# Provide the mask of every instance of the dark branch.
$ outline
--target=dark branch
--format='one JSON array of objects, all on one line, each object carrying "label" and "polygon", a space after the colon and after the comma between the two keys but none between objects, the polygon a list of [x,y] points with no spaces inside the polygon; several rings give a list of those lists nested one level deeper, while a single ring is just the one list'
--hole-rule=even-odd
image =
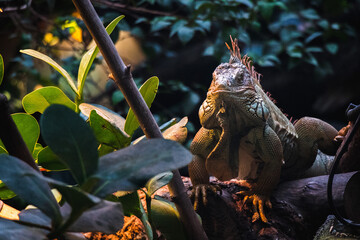
[{"label": "dark branch", "polygon": [[143,8],[136,7],[132,7],[125,4],[122,4],[117,2],[113,2],[106,0],[92,0],[92,2],[95,2],[109,7],[118,10],[122,10],[140,13],[145,13],[154,15],[167,16],[175,16],[171,13],[154,10],[147,9]]},{"label": "dark branch", "polygon": [[5,147],[9,154],[20,159],[25,162],[36,170],[39,171],[39,170],[31,154],[28,149],[17,128],[9,112],[8,107],[8,101],[4,94],[0,94],[0,137]]},{"label": "dark branch", "polygon": [[[81,15],[90,33],[98,46],[114,77],[116,83],[122,92],[126,100],[134,112],[138,120],[143,131],[148,138],[162,138],[161,132],[154,118],[137,88],[134,82],[128,67],[124,63],[120,57],[113,43],[102,24],[94,8],[89,0],[73,0],[74,4]],[[193,239],[204,240],[208,239],[194,211],[190,200],[187,196],[179,172],[175,169],[173,178],[169,185],[170,192],[175,198],[180,200],[175,203],[188,236]]]}]

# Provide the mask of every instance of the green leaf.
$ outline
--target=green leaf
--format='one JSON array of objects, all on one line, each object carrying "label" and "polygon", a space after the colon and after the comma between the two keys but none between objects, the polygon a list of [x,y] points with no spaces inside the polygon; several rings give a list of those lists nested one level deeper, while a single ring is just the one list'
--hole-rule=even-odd
[{"label": "green leaf", "polygon": [[[150,107],[152,103],[155,98],[158,88],[159,83],[159,79],[155,76],[150,78],[141,86],[139,90],[147,105],[150,109]],[[139,123],[134,114],[132,109],[130,109],[126,118],[125,125],[124,130],[125,128],[125,132],[131,136],[132,136],[135,130],[139,127]]]},{"label": "green leaf", "polygon": [[2,153],[7,154],[8,154],[8,153],[4,146],[3,145],[3,144],[0,139],[0,154],[4,154]]},{"label": "green leaf", "polygon": [[98,149],[99,157],[100,157],[107,154],[112,152],[116,150],[115,149],[109,146],[104,144],[100,144],[99,148]]},{"label": "green leaf", "polygon": [[134,215],[140,218],[143,213],[142,213],[140,205],[141,203],[139,196],[136,190],[132,192],[126,192],[126,194],[123,193],[125,192],[117,192],[112,195],[115,195],[117,197],[116,200],[121,202],[123,207],[124,215],[129,217],[132,215]]},{"label": "green leaf", "polygon": [[[186,138],[187,134],[187,130],[185,126],[187,123],[187,117],[182,118],[177,124],[176,118],[174,118],[167,122],[163,124],[159,127],[161,132],[163,133],[163,138],[175,141],[182,143],[182,140],[186,140],[183,138]],[[141,141],[147,138],[143,135],[132,142],[132,144],[136,144]]]},{"label": "green leaf", "polygon": [[207,20],[206,21],[202,20],[195,20],[195,21],[198,25],[198,26],[207,31],[210,31],[211,27],[211,21]]},{"label": "green leaf", "polygon": [[122,116],[111,110],[101,105],[95,104],[82,103],[79,107],[81,111],[82,114],[89,118],[92,111],[95,110],[97,114],[107,121],[112,125],[120,130],[124,136],[129,137],[125,131],[124,129],[125,127],[125,120]]},{"label": "green leaf", "polygon": [[4,64],[2,55],[0,53],[0,86],[3,80],[4,72]]},{"label": "green leaf", "polygon": [[159,31],[171,25],[172,23],[176,18],[172,16],[166,16],[162,17],[155,17],[151,22],[151,32],[154,32]]},{"label": "green leaf", "polygon": [[117,202],[113,202],[102,200],[98,204],[86,211],[82,213],[80,217],[66,230],[72,232],[101,232],[107,234],[114,234],[120,230],[123,226],[124,220],[124,216],[121,204]]},{"label": "green leaf", "polygon": [[306,50],[306,52],[319,52],[317,53],[322,52],[323,52],[323,49],[319,47],[308,47],[304,50]]},{"label": "green leaf", "polygon": [[325,46],[326,50],[330,53],[332,54],[336,54],[338,50],[338,44],[334,43],[327,43]]},{"label": "green leaf", "polygon": [[311,9],[307,9],[300,11],[300,14],[305,18],[311,20],[315,20],[320,19],[320,18],[317,12],[315,11],[317,10]]},{"label": "green leaf", "polygon": [[23,199],[29,204],[33,205],[39,208],[46,215],[53,220],[54,226],[58,226],[61,222],[62,218],[59,207],[52,193],[50,188],[41,173],[35,170],[27,164],[19,159],[10,155],[0,154],[0,160],[4,167],[0,168],[0,177],[3,182],[16,194]]},{"label": "green leaf", "polygon": [[35,146],[35,147],[32,154],[33,158],[36,160],[38,159],[38,155],[41,150],[44,149],[42,145],[40,143],[36,143]]},{"label": "green leaf", "polygon": [[0,198],[1,200],[5,200],[10,199],[16,196],[16,194],[12,191],[1,181],[0,182]]},{"label": "green leaf", "polygon": [[204,51],[203,54],[205,56],[214,56],[215,50],[215,49],[213,45],[208,46]]},{"label": "green leaf", "polygon": [[185,44],[190,41],[193,37],[195,32],[194,29],[189,27],[184,26],[180,28],[177,32],[177,34],[180,40],[183,44]]},{"label": "green leaf", "polygon": [[131,138],[126,134],[124,135],[122,131],[118,128],[103,118],[98,114],[97,114],[96,110],[92,110],[91,114],[90,115],[90,125],[99,143],[108,145],[115,149],[120,149],[124,147],[129,145],[131,141]]},{"label": "green leaf", "polygon": [[55,154],[59,156],[62,161],[66,163],[78,184],[84,183],[88,177],[96,172],[98,165],[98,154],[97,150],[98,144],[94,135],[91,129],[85,121],[80,116],[70,109],[62,105],[52,105],[46,109],[41,118],[40,121],[43,139]]},{"label": "green leaf", "polygon": [[[67,185],[61,182],[57,181],[47,178],[49,183],[54,187],[60,192],[62,196],[71,207],[71,211],[70,215],[66,220],[63,226],[68,226],[75,222],[82,214],[84,212],[99,203],[102,200],[85,192],[77,187]],[[87,229],[82,230],[87,232]],[[62,215],[68,215],[67,213]],[[62,212],[64,209],[62,207]]]},{"label": "green leaf", "polygon": [[185,240],[187,239],[181,222],[179,214],[175,207],[167,201],[163,199],[158,198],[156,199],[152,199],[151,203],[151,207],[150,211],[151,221],[157,229],[159,229],[164,235],[166,239],[171,240]]},{"label": "green leaf", "polygon": [[[93,62],[97,55],[99,51],[99,47],[95,46],[88,51],[84,54],[81,60],[79,67],[78,73],[77,84],[79,96],[82,96],[82,94],[86,78]],[[115,28],[119,21],[125,17],[126,16],[122,15],[113,20],[106,28],[107,33],[110,35]]]},{"label": "green leaf", "polygon": [[152,178],[147,182],[145,186],[147,190],[149,196],[152,196],[157,190],[166,185],[170,182],[173,176],[173,173],[171,172],[163,172],[165,173],[161,173]]},{"label": "green leaf", "polygon": [[47,146],[40,151],[38,155],[38,165],[39,165],[45,169],[47,170],[54,171],[61,171],[68,170],[68,168],[54,152]]},{"label": "green leaf", "polygon": [[289,56],[293,58],[301,58],[302,56],[302,52],[303,44],[300,42],[295,42],[293,43],[286,47],[288,48],[286,49]]},{"label": "green leaf", "polygon": [[314,40],[315,39],[321,36],[322,36],[323,33],[321,32],[315,32],[313,33],[308,37],[305,39],[305,43],[307,44]]},{"label": "green leaf", "polygon": [[36,112],[38,112],[43,113],[47,107],[48,107],[53,104],[60,104],[68,107],[74,111],[76,110],[76,106],[74,102],[73,102],[67,97],[63,91],[56,87],[50,86],[46,87],[44,87],[36,90],[28,94],[23,98],[22,103],[24,109],[27,113],[32,114]]},{"label": "green leaf", "polygon": [[319,64],[318,63],[317,59],[310,53],[308,53],[306,58],[305,59],[306,62],[316,67],[318,67]]},{"label": "green leaf", "polygon": [[153,235],[152,229],[148,219],[147,213],[145,211],[141,202],[138,194],[137,191],[127,194],[119,196],[118,197],[118,192],[113,195],[117,196],[117,200],[121,202],[124,210],[124,214],[125,216],[129,216],[134,215],[139,218],[145,227],[146,232],[149,239],[152,239]]},{"label": "green leaf", "polygon": [[115,105],[119,104],[121,102],[125,99],[124,96],[120,90],[115,90],[117,91],[114,91],[111,98],[112,100],[112,104]]},{"label": "green leaf", "polygon": [[192,156],[189,151],[177,143],[169,140],[161,139],[151,139],[142,141],[137,144],[114,152],[101,157],[99,163],[99,171],[92,177],[98,179],[97,188],[93,191],[95,195],[102,197],[117,191],[132,191],[144,186],[149,179],[157,174],[167,171],[177,169],[186,165],[191,161]]},{"label": "green leaf", "polygon": [[74,83],[74,82],[68,72],[64,69],[57,63],[54,60],[47,56],[35,50],[30,49],[26,49],[24,50],[20,50],[20,52],[31,56],[39,59],[47,63],[51,66],[63,76],[66,80],[72,89],[75,93],[78,93],[77,89]]},{"label": "green leaf", "polygon": [[40,134],[40,128],[36,119],[30,115],[23,113],[16,113],[11,115],[23,139],[31,154],[33,152],[36,144]]},{"label": "green leaf", "polygon": [[180,20],[176,21],[172,26],[171,29],[170,34],[169,36],[171,37],[176,33],[183,27],[187,24],[187,21],[185,20]]},{"label": "green leaf", "polygon": [[2,218],[0,218],[0,224],[1,228],[0,235],[0,239],[15,240],[26,240],[31,239],[44,240],[48,240],[47,233],[48,235],[48,231],[38,228],[25,226],[17,223],[13,221]]}]

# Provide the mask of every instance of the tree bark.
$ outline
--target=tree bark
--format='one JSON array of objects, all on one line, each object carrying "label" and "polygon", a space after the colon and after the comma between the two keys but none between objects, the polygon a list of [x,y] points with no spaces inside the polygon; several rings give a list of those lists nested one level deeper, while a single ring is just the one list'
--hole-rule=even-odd
[{"label": "tree bark", "polygon": [[[215,194],[212,192],[208,192],[206,205],[201,204],[198,212],[202,219],[203,225],[209,239],[245,239],[249,240],[256,239],[312,239],[318,229],[324,222],[328,215],[332,214],[327,201],[327,188],[328,175],[285,182],[280,183],[273,193],[271,200],[273,205],[272,209],[266,209],[266,215],[269,221],[267,224],[260,221],[251,222],[252,212],[247,206],[243,206],[241,198],[235,194],[243,188],[231,183],[226,184],[216,180],[211,181],[212,183],[220,186],[222,190],[222,194]],[[343,205],[343,195],[346,184],[354,172],[350,173],[336,174],[333,188],[333,196],[335,205],[341,209]],[[191,184],[185,184],[190,193],[191,188]],[[185,179],[185,183],[190,181]]]}]

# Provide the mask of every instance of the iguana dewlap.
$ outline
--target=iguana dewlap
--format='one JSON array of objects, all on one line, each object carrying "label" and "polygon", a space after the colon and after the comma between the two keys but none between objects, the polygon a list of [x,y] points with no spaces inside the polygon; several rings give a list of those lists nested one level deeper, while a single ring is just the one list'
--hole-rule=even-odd
[{"label": "iguana dewlap", "polygon": [[245,196],[244,201],[249,200],[254,204],[254,220],[261,218],[265,223],[267,220],[263,211],[263,205],[271,206],[269,199],[272,191],[279,181],[280,175],[291,176],[304,171],[312,165],[316,157],[318,149],[327,154],[332,155],[336,153],[338,144],[333,140],[337,134],[337,130],[327,123],[315,118],[303,117],[293,125],[265,93],[259,82],[259,74],[255,72],[247,56],[241,57],[240,52],[235,39],[232,43],[231,57],[229,63],[223,63],[216,68],[213,74],[213,78],[205,100],[199,110],[199,116],[202,127],[196,135],[191,145],[190,149],[194,156],[193,160],[189,165],[189,174],[195,189],[209,184],[209,175],[213,175],[222,181],[234,179],[238,184],[248,187],[249,191],[243,191],[239,193]]}]

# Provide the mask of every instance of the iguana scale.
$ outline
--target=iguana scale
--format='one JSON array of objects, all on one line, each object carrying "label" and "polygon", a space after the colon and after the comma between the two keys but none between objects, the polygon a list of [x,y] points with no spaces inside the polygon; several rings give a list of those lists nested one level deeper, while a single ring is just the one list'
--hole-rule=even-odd
[{"label": "iguana scale", "polygon": [[236,41],[231,40],[232,44],[231,56],[229,63],[223,63],[218,66],[213,73],[213,78],[205,100],[199,109],[199,116],[202,127],[197,133],[191,145],[190,149],[194,156],[193,160],[189,165],[189,173],[196,193],[206,195],[204,189],[209,183],[209,175],[213,175],[222,181],[231,180],[249,189],[238,193],[245,196],[244,201],[251,201],[254,206],[253,221],[260,219],[265,222],[264,205],[271,207],[270,198],[271,193],[279,181],[280,176],[290,176],[306,170],[314,163],[318,149],[327,154],[334,155],[338,146],[334,139],[338,132],[335,128],[320,119],[305,117],[292,124],[267,94],[263,90],[259,82],[260,76],[251,64],[249,57],[240,55],[240,51]]}]

